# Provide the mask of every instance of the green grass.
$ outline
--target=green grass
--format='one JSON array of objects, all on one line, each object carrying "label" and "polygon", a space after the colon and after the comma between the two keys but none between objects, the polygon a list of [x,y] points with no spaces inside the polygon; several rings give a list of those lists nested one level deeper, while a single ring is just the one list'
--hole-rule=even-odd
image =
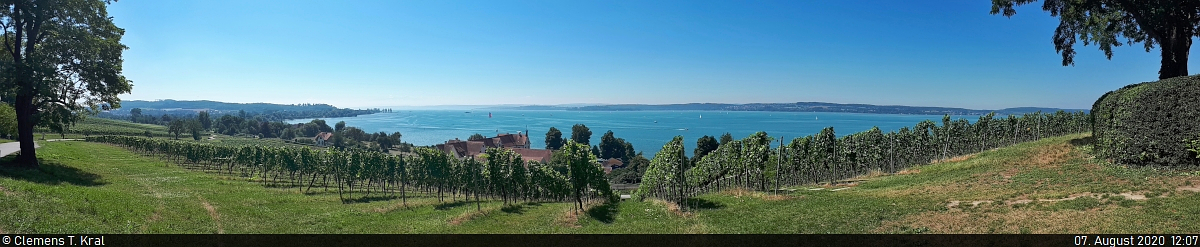
[{"label": "green grass", "polygon": [[[582,215],[571,214],[572,203],[523,203],[505,207],[499,201],[484,201],[477,212],[475,202],[448,199],[443,204],[427,194],[408,199],[409,207],[400,206],[400,200],[374,194],[362,202],[343,204],[336,193],[317,188],[309,195],[288,187],[270,187],[235,177],[182,168],[153,157],[137,155],[115,146],[81,142],[46,142],[38,152],[44,164],[39,170],[0,169],[0,227],[2,233],[555,233],[1084,233],[1175,233],[1200,232],[1200,194],[1176,189],[1200,183],[1196,172],[1127,168],[1104,164],[1088,156],[1087,135],[1069,135],[980,153],[967,160],[916,167],[902,175],[875,176],[849,189],[839,191],[799,189],[779,195],[758,192],[732,191],[703,195],[688,201],[692,209],[681,213],[660,200],[626,201],[617,205],[595,205]],[[1131,193],[1151,197],[1144,200],[1125,199],[1117,193]],[[1061,199],[1087,192],[1104,196]],[[966,202],[952,208],[946,205],[952,201]],[[972,207],[970,201],[987,201]],[[1032,202],[1008,204],[1022,199]]]}]

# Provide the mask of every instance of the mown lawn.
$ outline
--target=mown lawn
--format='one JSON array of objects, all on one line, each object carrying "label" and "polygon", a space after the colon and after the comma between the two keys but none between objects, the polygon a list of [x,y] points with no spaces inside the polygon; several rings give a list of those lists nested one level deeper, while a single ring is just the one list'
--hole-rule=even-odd
[{"label": "mown lawn", "polygon": [[307,194],[294,187],[275,187],[230,176],[180,168],[153,157],[142,156],[114,146],[81,142],[44,142],[38,152],[44,163],[40,170],[0,169],[0,232],[9,233],[1083,233],[1200,233],[1200,193],[1200,177],[1193,171],[1131,168],[1102,164],[1088,156],[1088,135],[1077,134],[987,151],[953,161],[914,168],[895,175],[875,175],[850,186],[809,186],[778,194],[736,190],[704,195],[689,201],[690,211],[657,200],[626,201],[618,205],[595,205],[585,213],[574,215],[571,203],[523,203],[505,207],[499,201],[485,201],[477,211],[475,202],[447,198],[444,203],[429,195],[409,199],[406,208],[400,200],[376,193],[355,203],[343,204],[336,192],[315,188]]}]

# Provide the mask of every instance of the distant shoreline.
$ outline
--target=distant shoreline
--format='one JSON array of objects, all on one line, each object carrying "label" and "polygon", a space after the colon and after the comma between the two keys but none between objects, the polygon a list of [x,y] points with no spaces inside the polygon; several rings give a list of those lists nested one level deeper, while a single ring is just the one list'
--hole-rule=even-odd
[{"label": "distant shoreline", "polygon": [[933,107],[856,104],[843,104],[819,102],[799,102],[795,103],[767,103],[733,104],[700,103],[655,105],[643,104],[596,105],[588,106],[552,106],[542,105],[485,107],[475,109],[494,110],[554,110],[577,111],[719,111],[749,111],[772,112],[819,112],[842,113],[891,114],[914,115],[984,115],[994,112],[998,115],[1018,115],[1037,112],[1052,113],[1060,110],[1068,112],[1090,112],[1086,109],[1069,109],[1034,107],[1020,107],[995,110],[981,110],[946,107]]}]

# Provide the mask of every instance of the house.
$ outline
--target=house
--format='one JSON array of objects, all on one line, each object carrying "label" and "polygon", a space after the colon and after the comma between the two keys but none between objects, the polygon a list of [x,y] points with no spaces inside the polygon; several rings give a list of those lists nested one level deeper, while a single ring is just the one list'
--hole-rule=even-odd
[{"label": "house", "polygon": [[488,147],[487,143],[480,141],[462,141],[458,139],[448,141],[443,144],[439,144],[435,145],[436,148],[458,159],[462,159],[468,157],[475,157],[485,152]]},{"label": "house", "polygon": [[319,147],[323,147],[330,144],[326,142],[331,138],[333,134],[329,132],[320,132],[314,137],[314,141],[315,145]]},{"label": "house", "polygon": [[506,134],[497,135],[496,137],[488,138],[493,140],[498,147],[507,148],[520,148],[529,149],[530,147],[529,139],[527,134],[522,135],[521,133],[515,134],[510,134],[506,133]]},{"label": "house", "polygon": [[623,162],[618,158],[611,158],[609,159],[599,159],[600,162],[606,174],[611,173],[611,172],[614,168],[618,168],[623,167]]},{"label": "house", "polygon": [[468,158],[478,158],[480,154],[485,153],[488,148],[503,148],[512,150],[521,155],[525,161],[536,161],[544,163],[549,162],[552,154],[551,150],[530,149],[530,142],[527,134],[509,134],[508,133],[498,135],[494,137],[475,140],[464,141],[457,139],[446,141],[445,143],[435,145],[435,148],[459,159]]},{"label": "house", "polygon": [[552,156],[552,150],[540,149],[516,148],[512,148],[513,151],[521,155],[523,159],[527,162],[536,161],[542,163],[548,163]]}]

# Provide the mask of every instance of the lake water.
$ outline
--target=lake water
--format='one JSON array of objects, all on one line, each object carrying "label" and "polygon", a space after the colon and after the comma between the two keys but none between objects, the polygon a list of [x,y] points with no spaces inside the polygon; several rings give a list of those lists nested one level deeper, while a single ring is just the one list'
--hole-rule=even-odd
[{"label": "lake water", "polygon": [[[514,110],[502,111],[472,110],[468,112],[461,110],[408,110],[389,113],[381,113],[352,117],[324,119],[331,126],[340,121],[345,121],[348,126],[358,127],[369,133],[386,132],[401,132],[403,141],[420,146],[439,144],[454,138],[465,140],[472,134],[478,133],[489,137],[505,133],[531,132],[532,148],[544,148],[545,134],[551,126],[563,132],[563,139],[569,139],[572,125],[581,123],[587,125],[592,132],[590,143],[596,146],[605,132],[611,130],[616,137],[623,138],[650,158],[675,136],[683,136],[685,147],[689,156],[698,138],[705,135],[717,137],[728,131],[736,140],[746,137],[758,131],[764,131],[777,140],[782,135],[788,140],[800,136],[815,134],[825,127],[833,126],[838,136],[864,131],[876,126],[886,132],[906,126],[910,127],[925,119],[930,119],[940,124],[942,115],[861,114],[855,113],[716,111],[536,111]],[[311,119],[288,120],[287,123],[308,123]],[[974,120],[979,116],[954,116]]]}]

